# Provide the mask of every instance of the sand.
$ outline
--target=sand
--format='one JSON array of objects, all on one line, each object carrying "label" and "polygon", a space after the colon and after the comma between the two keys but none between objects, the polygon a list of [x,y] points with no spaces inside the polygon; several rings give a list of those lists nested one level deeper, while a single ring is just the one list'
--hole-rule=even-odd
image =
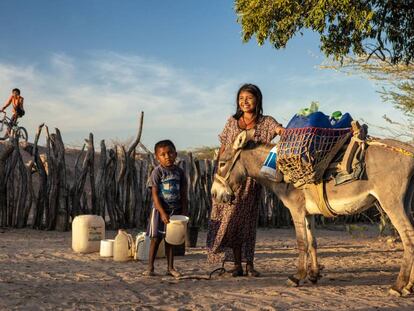
[{"label": "sand", "polygon": [[[73,253],[70,247],[71,233],[24,230],[0,229],[0,310],[7,310],[414,310],[414,296],[399,298],[388,295],[387,290],[397,277],[402,251],[401,243],[387,243],[385,238],[379,238],[373,227],[352,235],[343,231],[317,230],[319,246],[320,263],[324,266],[323,276],[317,285],[306,283],[296,289],[284,285],[288,275],[294,273],[297,254],[293,229],[259,229],[258,233],[255,265],[264,274],[260,278],[217,276],[210,280],[177,280],[164,276],[166,268],[165,258],[156,261],[156,272],[160,275],[152,278],[139,276],[146,267],[146,263],[134,261],[118,263],[106,258],[101,258],[98,253],[84,255]],[[203,275],[217,267],[206,264],[205,232],[200,232],[197,248],[188,249],[185,256],[176,258],[176,267],[186,275]],[[115,236],[115,231],[108,231],[107,238]]]}]

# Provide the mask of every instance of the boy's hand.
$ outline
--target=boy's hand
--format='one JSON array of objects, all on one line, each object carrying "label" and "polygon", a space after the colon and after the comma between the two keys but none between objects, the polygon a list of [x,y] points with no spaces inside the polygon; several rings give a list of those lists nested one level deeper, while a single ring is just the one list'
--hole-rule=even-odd
[{"label": "boy's hand", "polygon": [[162,220],[164,224],[168,224],[169,222],[169,217],[165,212],[160,214],[161,220]]}]

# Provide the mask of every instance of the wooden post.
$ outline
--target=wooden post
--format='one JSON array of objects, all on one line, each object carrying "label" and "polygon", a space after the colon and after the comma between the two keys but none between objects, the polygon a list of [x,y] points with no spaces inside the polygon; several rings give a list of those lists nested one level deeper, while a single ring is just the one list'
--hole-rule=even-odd
[{"label": "wooden post", "polygon": [[36,169],[39,174],[39,182],[40,182],[35,209],[34,216],[33,228],[38,229],[43,229],[44,227],[43,219],[45,211],[48,206],[47,183],[47,174],[43,163],[40,157],[38,149],[38,142],[44,123],[42,123],[38,128],[35,138],[33,154],[34,154],[34,160],[36,167]]},{"label": "wooden post", "polygon": [[54,144],[54,148],[57,165],[57,171],[59,184],[58,189],[59,194],[58,197],[58,203],[56,223],[56,230],[61,231],[67,231],[69,228],[69,197],[66,170],[65,149],[61,134],[59,129],[55,128]]},{"label": "wooden post", "polygon": [[[94,152],[93,135],[91,132],[89,135],[89,139],[85,139],[87,147],[87,152],[84,159],[81,172],[80,173],[75,173],[75,179],[74,183],[71,189],[72,199],[72,218],[80,214],[88,213],[92,212],[88,208],[87,203],[83,197],[84,189],[88,172],[88,170],[93,170],[94,160]],[[90,175],[91,188],[94,196],[95,194],[94,186],[96,185],[92,182],[94,174]],[[76,165],[75,166],[75,172],[76,172]],[[92,204],[96,204],[93,201]]]},{"label": "wooden post", "polygon": [[7,196],[6,173],[6,164],[14,149],[14,145],[9,142],[5,142],[7,143],[3,144],[4,148],[0,154],[0,227],[7,227]]},{"label": "wooden post", "polygon": [[107,154],[105,142],[104,140],[101,140],[100,145],[100,156],[99,160],[97,176],[96,181],[96,190],[97,194],[96,207],[96,213],[101,216],[105,219],[106,202],[105,197],[105,184],[107,172],[106,168],[107,168],[106,164],[107,160]]}]

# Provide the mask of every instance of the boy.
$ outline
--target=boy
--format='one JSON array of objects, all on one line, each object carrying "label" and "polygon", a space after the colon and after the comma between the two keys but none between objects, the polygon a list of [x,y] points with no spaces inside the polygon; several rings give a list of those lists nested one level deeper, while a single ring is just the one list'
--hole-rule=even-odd
[{"label": "boy", "polygon": [[23,105],[24,99],[20,94],[20,89],[16,88],[12,90],[12,94],[9,98],[5,103],[3,107],[0,111],[4,112],[7,107],[12,104],[12,110],[11,125],[12,125],[16,122],[18,118],[23,116],[25,112],[24,111]]},{"label": "boy", "polygon": [[[171,215],[187,215],[187,186],[185,176],[183,170],[175,165],[177,154],[174,144],[169,140],[162,140],[155,144],[154,151],[159,164],[152,172],[150,180],[150,185],[152,194],[153,206],[151,213],[150,220],[147,232],[151,239],[148,270],[143,273],[146,276],[154,276],[154,263],[159,245],[165,236],[165,229]],[[174,268],[173,245],[168,244],[165,240],[165,249],[168,265],[167,274],[177,278],[182,275]]]}]

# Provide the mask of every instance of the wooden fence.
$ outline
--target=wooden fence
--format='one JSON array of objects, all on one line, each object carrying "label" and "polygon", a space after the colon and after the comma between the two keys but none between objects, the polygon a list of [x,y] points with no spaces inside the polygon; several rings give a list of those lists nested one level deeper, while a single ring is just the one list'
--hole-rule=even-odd
[{"label": "wooden fence", "polygon": [[[52,133],[43,124],[39,126],[33,145],[19,145],[16,139],[3,143],[0,153],[0,227],[24,228],[28,226],[36,229],[64,231],[70,229],[71,220],[79,214],[95,214],[103,216],[108,226],[113,229],[122,228],[145,228],[151,206],[151,194],[146,182],[156,162],[151,154],[137,154],[135,149],[139,146],[142,129],[142,116],[136,139],[128,149],[121,146],[107,149],[104,141],[100,141],[100,153],[96,152],[92,133],[90,134],[72,167],[66,162],[67,153],[59,129]],[[188,195],[190,219],[190,226],[206,228],[211,208],[211,196],[210,192],[215,164],[213,160],[197,160],[191,153],[179,160],[179,166],[184,169],[188,183]],[[289,212],[275,195],[263,188],[260,202],[258,203],[259,213],[258,225],[264,227],[292,227],[292,222]],[[378,220],[378,212],[372,208],[368,213],[332,220],[326,220],[322,217],[318,217],[318,223],[335,222],[351,222],[373,220]],[[46,134],[46,148],[42,154],[39,150],[38,142],[44,127]],[[25,162],[22,156],[23,151],[31,155],[30,160]]]}]

